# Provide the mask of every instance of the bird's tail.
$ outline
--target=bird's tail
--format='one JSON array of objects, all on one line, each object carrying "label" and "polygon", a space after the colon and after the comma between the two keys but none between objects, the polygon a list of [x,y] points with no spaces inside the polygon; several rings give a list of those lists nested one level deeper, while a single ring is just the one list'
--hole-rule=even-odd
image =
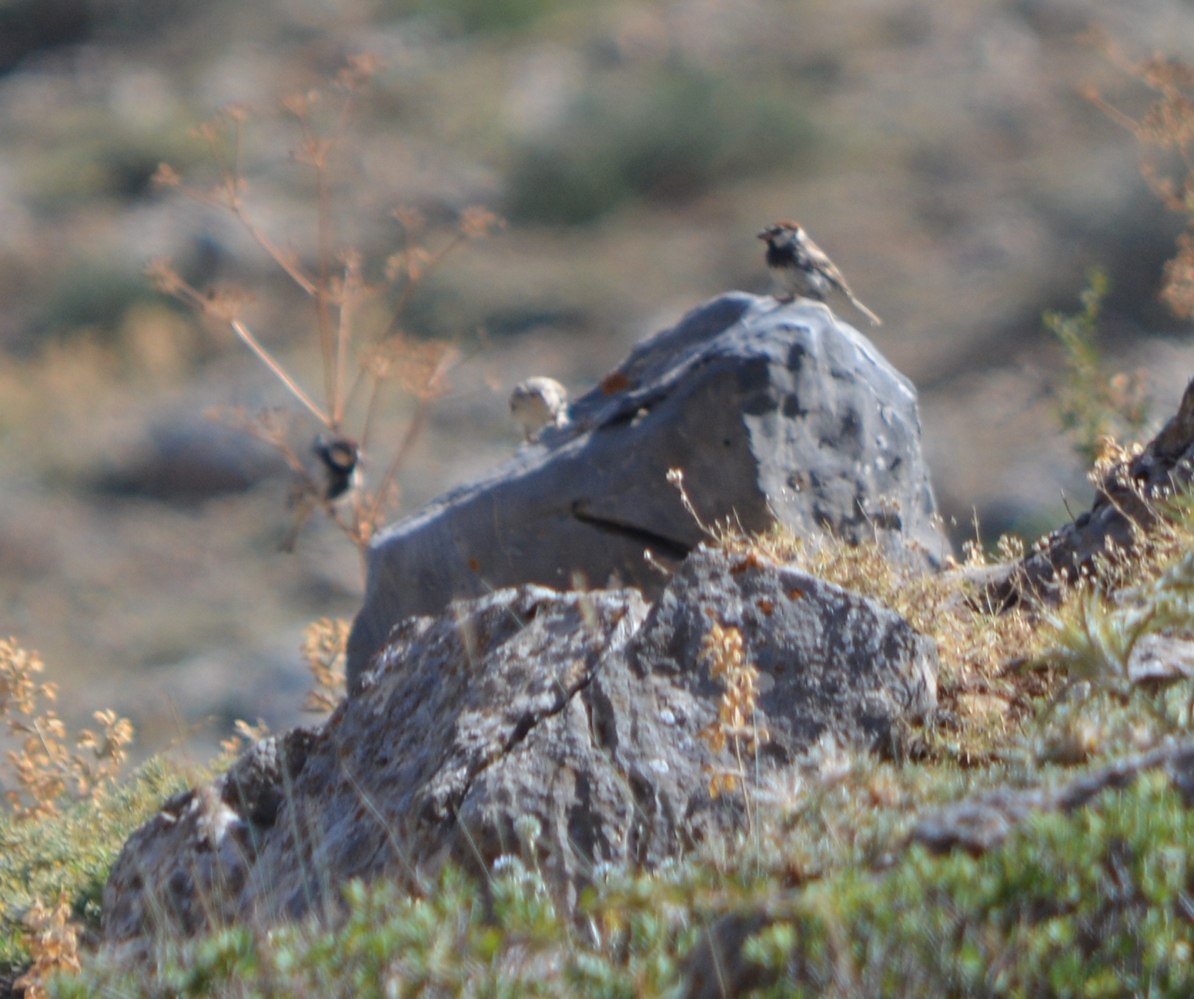
[{"label": "bird's tail", "polygon": [[880,317],[872,311],[859,300],[847,289],[846,293],[849,300],[854,307],[867,316],[873,326],[883,325]]}]

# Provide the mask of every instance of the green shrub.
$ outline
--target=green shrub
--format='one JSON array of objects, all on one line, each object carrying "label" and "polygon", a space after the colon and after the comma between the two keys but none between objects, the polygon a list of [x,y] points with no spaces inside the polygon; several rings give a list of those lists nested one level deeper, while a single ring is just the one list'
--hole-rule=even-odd
[{"label": "green shrub", "polygon": [[1070,436],[1076,451],[1089,462],[1093,462],[1102,450],[1104,439],[1122,439],[1138,433],[1147,421],[1148,411],[1147,388],[1143,374],[1106,374],[1098,341],[1098,325],[1103,302],[1109,290],[1109,279],[1101,269],[1093,268],[1088,275],[1088,286],[1080,294],[1081,311],[1071,314],[1048,310],[1043,317],[1045,327],[1058,338],[1064,353],[1065,373],[1057,392],[1059,416],[1062,426]]},{"label": "green shrub", "polygon": [[[156,951],[168,959],[156,970],[133,974],[88,963],[81,977],[60,981],[59,995],[127,994],[324,996],[567,995],[624,997],[673,995],[684,980],[689,956],[707,928],[725,915],[766,913],[765,927],[744,945],[746,960],[770,967],[774,996],[1188,996],[1194,988],[1194,924],[1189,916],[1194,881],[1188,860],[1194,817],[1164,773],[1153,773],[1123,791],[1110,791],[1074,814],[1038,815],[984,856],[932,855],[918,846],[905,851],[886,872],[851,865],[794,890],[783,867],[755,872],[756,856],[722,863],[688,858],[648,876],[597,872],[574,921],[555,904],[538,871],[514,858],[502,863],[485,885],[450,869],[414,897],[389,884],[348,886],[346,919],[335,929],[293,924],[264,934],[241,926]],[[768,851],[782,858],[784,843],[776,839]]]},{"label": "green shrub", "polygon": [[1036,816],[999,848],[977,859],[961,853],[934,858],[918,846],[882,878],[856,869],[815,887],[798,899],[791,938],[797,941],[775,995],[826,996],[865,995],[959,997],[1004,996],[1189,996],[1194,988],[1194,925],[1189,917],[1192,880],[1187,857],[1194,830],[1194,816],[1163,774],[1153,774],[1126,791],[1105,793],[1093,806],[1074,813]]},{"label": "green shrub", "polygon": [[156,758],[105,797],[80,802],[62,811],[38,818],[21,818],[0,811],[0,971],[24,965],[29,958],[29,940],[23,920],[34,900],[53,901],[64,896],[70,901],[76,917],[92,932],[98,931],[101,895],[109,872],[126,839],[170,796],[187,786],[182,773]]}]

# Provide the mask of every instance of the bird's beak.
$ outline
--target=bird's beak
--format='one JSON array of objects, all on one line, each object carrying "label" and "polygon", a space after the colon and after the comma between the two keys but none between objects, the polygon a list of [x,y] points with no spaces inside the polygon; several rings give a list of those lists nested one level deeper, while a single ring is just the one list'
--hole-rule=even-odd
[{"label": "bird's beak", "polygon": [[765,230],[757,233],[757,238],[765,240],[769,238],[770,234],[768,230]]}]

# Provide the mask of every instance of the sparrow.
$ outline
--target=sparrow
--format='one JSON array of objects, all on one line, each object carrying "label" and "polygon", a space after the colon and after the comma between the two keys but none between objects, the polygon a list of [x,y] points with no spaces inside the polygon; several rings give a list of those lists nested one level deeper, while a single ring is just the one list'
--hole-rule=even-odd
[{"label": "sparrow", "polygon": [[531,377],[519,383],[511,393],[509,404],[512,417],[523,432],[527,443],[536,440],[543,429],[549,426],[562,427],[568,424],[568,403],[566,389],[556,380],[545,377]]},{"label": "sparrow", "polygon": [[318,460],[313,470],[305,474],[292,491],[288,505],[294,510],[294,523],[282,546],[283,551],[292,552],[301,528],[317,509],[322,509],[335,519],[347,514],[361,483],[360,460],[360,446],[348,437],[331,437],[319,435],[311,448]]},{"label": "sparrow", "polygon": [[321,499],[324,504],[334,509],[344,505],[360,485],[360,448],[356,442],[346,437],[329,438],[322,435],[315,440],[313,450],[320,461],[319,471],[322,481],[320,485]]},{"label": "sparrow", "polygon": [[767,243],[766,262],[782,294],[775,296],[780,301],[791,301],[796,297],[804,297],[824,302],[831,290],[839,290],[854,307],[867,316],[872,325],[881,325],[882,320],[856,298],[839,269],[808,235],[800,224],[792,221],[781,221],[769,226],[756,235]]}]

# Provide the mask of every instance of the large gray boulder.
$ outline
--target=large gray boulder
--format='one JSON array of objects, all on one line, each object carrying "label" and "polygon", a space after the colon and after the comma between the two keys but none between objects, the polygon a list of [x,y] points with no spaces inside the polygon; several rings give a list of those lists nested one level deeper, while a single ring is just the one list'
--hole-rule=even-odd
[{"label": "large gray boulder", "polygon": [[[349,878],[393,877],[411,886],[423,883],[446,861],[485,872],[499,856],[532,851],[563,903],[570,906],[598,863],[652,867],[699,842],[745,829],[747,797],[794,785],[802,753],[824,738],[869,746],[890,744],[907,722],[932,713],[936,700],[936,648],[889,609],[812,576],[751,556],[701,550],[690,557],[653,608],[634,590],[559,593],[530,585],[455,604],[439,616],[407,619],[323,728],[259,743],[224,779],[175,800],[128,841],[104,889],[103,928],[108,941],[128,940],[158,928],[192,932],[211,921],[293,918],[334,909]],[[717,744],[713,734],[729,688],[712,674],[703,644],[714,623],[742,634],[744,661],[758,670],[754,714],[745,719],[757,745]],[[713,795],[710,774],[733,774],[743,783]]]},{"label": "large gray boulder", "polygon": [[638,346],[621,366],[572,406],[567,425],[549,428],[491,475],[445,496],[381,533],[370,547],[366,598],[349,641],[349,674],[354,677],[366,668],[396,622],[408,616],[439,613],[450,601],[528,582],[568,590],[579,576],[588,586],[635,586],[650,599],[661,593],[666,579],[643,556],[648,548],[656,560],[675,565],[706,536],[666,477],[670,468],[683,469],[685,489],[705,525],[728,518],[754,532],[780,521],[801,536],[829,531],[854,541],[882,537],[913,546],[935,561],[947,550],[922,452],[916,392],[861,333],[839,321],[823,306],[805,301],[781,305],[772,298],[733,293],[712,300]]}]

